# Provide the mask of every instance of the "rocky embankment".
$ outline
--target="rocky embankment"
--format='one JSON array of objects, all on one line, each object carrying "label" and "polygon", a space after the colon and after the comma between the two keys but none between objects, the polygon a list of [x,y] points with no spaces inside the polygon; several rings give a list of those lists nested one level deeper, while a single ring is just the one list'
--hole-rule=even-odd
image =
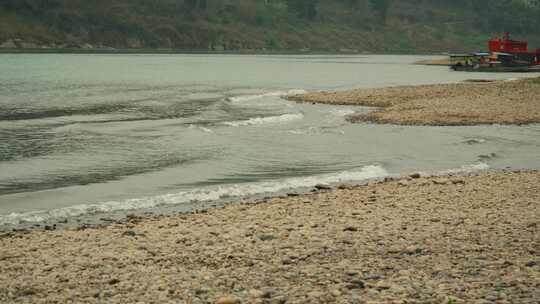
[{"label": "rocky embankment", "polygon": [[289,97],[293,101],[332,104],[355,105],[377,107],[382,109],[367,114],[357,115],[350,118],[354,122],[368,122],[407,125],[464,125],[487,124],[521,124],[540,123],[540,78],[534,78],[511,81],[473,82],[412,86],[407,86],[371,89],[360,89],[347,91],[329,92],[315,92]]},{"label": "rocky embankment", "polygon": [[29,41],[21,39],[10,39],[0,43],[0,50],[60,50],[64,49],[69,50],[73,50],[77,49],[84,50],[109,51],[115,50],[114,48],[102,45],[93,45],[89,43],[74,43],[62,42],[56,43],[52,42],[46,43],[41,42]]},{"label": "rocky embankment", "polygon": [[540,174],[536,172],[498,172],[466,177],[455,176],[426,178],[414,175],[409,178],[327,190],[323,187],[312,194],[275,198],[261,204],[235,204],[201,213],[146,218],[132,217],[128,222],[97,229],[17,232],[0,236],[0,302],[9,303],[240,303],[536,303],[540,297]]}]

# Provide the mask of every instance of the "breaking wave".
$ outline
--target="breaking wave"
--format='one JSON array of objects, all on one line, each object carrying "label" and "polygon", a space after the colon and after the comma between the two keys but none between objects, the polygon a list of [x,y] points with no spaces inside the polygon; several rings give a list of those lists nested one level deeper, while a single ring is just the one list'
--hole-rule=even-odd
[{"label": "breaking wave", "polygon": [[[48,220],[79,216],[89,214],[98,214],[117,211],[125,211],[163,206],[170,206],[191,203],[216,201],[222,199],[232,199],[257,195],[272,194],[296,189],[313,187],[318,184],[333,184],[347,182],[358,182],[390,176],[386,169],[377,165],[369,165],[356,170],[343,171],[337,173],[284,179],[271,181],[224,185],[213,187],[208,187],[175,193],[156,196],[130,199],[122,201],[114,201],[92,204],[85,204],[45,211],[35,211],[23,213],[13,213],[6,215],[0,215],[0,225],[13,224],[19,224],[25,222],[42,222]],[[467,165],[452,169],[440,171],[432,175],[467,174],[491,169],[489,165],[480,162],[475,164]]]},{"label": "breaking wave", "polygon": [[464,165],[458,168],[440,171],[437,175],[463,174],[473,173],[475,172],[482,171],[490,169],[490,166],[485,163],[481,162],[479,163],[468,165]]},{"label": "breaking wave", "polygon": [[185,204],[190,203],[214,201],[227,198],[239,198],[249,196],[274,193],[301,188],[312,187],[318,184],[333,184],[343,182],[356,182],[389,176],[389,174],[382,166],[370,165],[357,170],[345,171],[337,173],[303,177],[288,178],[280,180],[240,184],[224,185],[215,187],[201,188],[188,191],[151,197],[137,198],[120,201],[113,201],[94,204],[85,204],[46,211],[36,211],[24,213],[14,213],[6,215],[0,215],[0,224],[18,224],[24,222],[41,222],[52,219],[71,217],[90,214],[150,208],[160,206]]},{"label": "breaking wave", "polygon": [[194,124],[190,124],[188,128],[188,129],[193,130],[199,130],[206,133],[212,133],[214,132],[210,129],[205,127],[193,125]]},{"label": "breaking wave", "polygon": [[224,125],[235,127],[248,126],[253,125],[257,125],[271,123],[281,123],[288,122],[296,120],[300,120],[304,118],[304,115],[300,113],[294,114],[285,114],[277,116],[261,117],[257,117],[246,120],[226,122],[223,122]]}]

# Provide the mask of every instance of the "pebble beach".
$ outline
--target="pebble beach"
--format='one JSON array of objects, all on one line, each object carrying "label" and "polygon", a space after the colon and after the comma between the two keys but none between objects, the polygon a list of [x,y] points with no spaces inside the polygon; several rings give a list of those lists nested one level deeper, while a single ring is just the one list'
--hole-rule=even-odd
[{"label": "pebble beach", "polygon": [[[457,175],[431,176],[420,174],[371,181],[361,185],[318,185],[304,193],[294,191],[278,196],[235,202],[219,207],[185,213],[161,214],[134,214],[99,225],[34,226],[0,231],[0,303],[184,303],[188,304],[295,303],[428,303],[441,304],[538,303],[540,296],[540,172],[500,170]],[[540,123],[540,78],[506,81],[492,81],[366,89],[336,92],[315,92],[289,97],[298,102],[369,106],[377,110],[349,116],[349,121],[405,125],[441,125],[520,124]]]},{"label": "pebble beach", "polygon": [[476,175],[424,177],[416,174],[404,178],[370,182],[366,185],[329,187],[320,186],[311,193],[301,195],[294,193],[260,202],[237,204],[196,213],[146,217],[130,216],[127,220],[96,229],[31,230],[3,233],[0,238],[0,303],[363,303],[537,303],[540,296],[540,174],[536,172],[487,172]]}]

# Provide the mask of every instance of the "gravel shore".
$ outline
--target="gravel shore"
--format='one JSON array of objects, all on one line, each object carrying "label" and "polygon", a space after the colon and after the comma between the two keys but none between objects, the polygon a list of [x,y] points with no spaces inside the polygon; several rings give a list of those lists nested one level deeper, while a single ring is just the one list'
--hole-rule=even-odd
[{"label": "gravel shore", "polygon": [[540,298],[540,172],[490,172],[471,176],[422,177],[418,176],[352,187],[342,186],[331,190],[321,187],[311,194],[274,198],[258,204],[234,204],[200,213],[150,217],[130,217],[127,222],[97,229],[16,232],[0,235],[0,303],[350,303],[537,303]]},{"label": "gravel shore", "polygon": [[380,107],[380,110],[366,114],[352,116],[351,121],[356,122],[366,122],[408,125],[465,125],[488,124],[521,124],[540,123],[540,78],[533,78],[510,81],[476,82],[465,82],[461,83],[395,87],[372,89],[362,89],[334,92],[315,92],[290,97],[291,100],[302,102]]}]

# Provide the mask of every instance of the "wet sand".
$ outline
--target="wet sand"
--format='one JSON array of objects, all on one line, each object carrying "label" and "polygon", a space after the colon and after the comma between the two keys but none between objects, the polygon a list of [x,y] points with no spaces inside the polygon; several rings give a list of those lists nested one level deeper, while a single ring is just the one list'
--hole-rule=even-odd
[{"label": "wet sand", "polygon": [[353,115],[350,119],[354,122],[365,122],[406,125],[441,125],[446,126],[455,125],[500,124],[521,124],[540,123],[540,78],[534,78],[509,81],[477,82],[470,81],[461,83],[395,87],[372,89],[360,89],[347,91],[329,92],[315,92],[289,97],[293,101],[331,104],[354,105],[376,107],[381,109],[370,113],[359,115]]},{"label": "wet sand", "polygon": [[535,303],[540,297],[540,172],[489,172],[471,176],[421,177],[417,176],[353,187],[343,186],[333,189],[322,188],[310,194],[273,198],[260,203],[236,204],[199,213],[149,217],[131,216],[127,222],[96,229],[44,231],[36,230],[3,234],[0,238],[0,303],[7,303],[214,303],[524,303]]}]

